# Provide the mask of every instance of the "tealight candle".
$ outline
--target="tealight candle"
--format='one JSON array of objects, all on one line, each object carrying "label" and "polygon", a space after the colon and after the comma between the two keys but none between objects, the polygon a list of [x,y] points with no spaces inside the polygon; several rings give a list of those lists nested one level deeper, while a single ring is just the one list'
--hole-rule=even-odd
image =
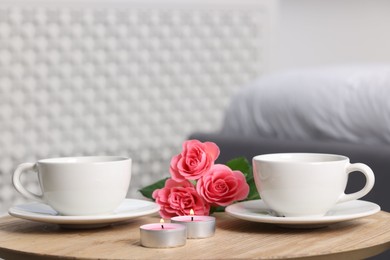
[{"label": "tealight candle", "polygon": [[192,209],[189,216],[179,216],[171,218],[171,222],[174,223],[179,223],[187,226],[187,238],[205,238],[213,236],[215,232],[215,217],[209,216],[202,216],[194,215],[194,213]]},{"label": "tealight candle", "polygon": [[184,246],[186,242],[186,226],[181,224],[169,223],[164,223],[163,219],[161,219],[160,223],[147,224],[140,226],[140,237],[141,245],[147,247],[160,248],[164,248]]}]

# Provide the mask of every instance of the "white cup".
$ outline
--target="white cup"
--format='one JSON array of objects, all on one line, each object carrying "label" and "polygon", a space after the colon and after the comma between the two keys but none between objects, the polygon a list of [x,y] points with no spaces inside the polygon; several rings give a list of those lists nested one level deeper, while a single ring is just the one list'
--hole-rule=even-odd
[{"label": "white cup", "polygon": [[[319,217],[325,215],[335,204],[361,198],[369,192],[373,187],[375,180],[373,172],[367,165],[360,163],[350,164],[349,158],[339,155],[307,153],[281,153],[279,154],[267,154],[255,156],[252,161],[254,178],[256,186],[262,200],[269,209],[271,214],[278,216],[291,217]],[[361,190],[350,194],[345,194],[349,172],[360,171],[366,176],[366,184]]]},{"label": "white cup", "polygon": [[[84,215],[102,215],[112,213],[120,204],[125,198],[130,184],[131,174],[131,158],[115,156],[87,156],[85,157],[69,157],[45,159],[39,161],[35,163],[23,163],[18,166],[13,175],[13,184],[17,191],[21,193],[24,197],[45,203],[49,205],[61,215],[79,216]],[[36,194],[26,189],[22,184],[20,180],[22,173],[30,170],[38,172],[38,177],[40,184],[42,194]]]}]

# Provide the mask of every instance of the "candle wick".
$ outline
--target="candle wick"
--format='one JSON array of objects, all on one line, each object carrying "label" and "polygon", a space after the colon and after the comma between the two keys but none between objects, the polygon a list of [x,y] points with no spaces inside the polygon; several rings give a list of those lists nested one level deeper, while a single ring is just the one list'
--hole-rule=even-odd
[{"label": "candle wick", "polygon": [[161,225],[161,228],[164,229],[164,225]]},{"label": "candle wick", "polygon": [[193,221],[194,217],[191,217],[191,221]]}]

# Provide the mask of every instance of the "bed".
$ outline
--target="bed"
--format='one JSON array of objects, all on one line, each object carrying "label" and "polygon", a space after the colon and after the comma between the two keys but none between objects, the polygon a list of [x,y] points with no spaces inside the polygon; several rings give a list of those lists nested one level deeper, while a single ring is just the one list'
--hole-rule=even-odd
[{"label": "bed", "polygon": [[[371,201],[380,205],[383,210],[390,211],[390,204],[388,188],[390,181],[390,103],[388,99],[390,95],[390,66],[385,64],[363,64],[358,65],[344,65],[327,67],[305,68],[277,72],[264,76],[244,87],[234,95],[225,113],[224,122],[219,132],[194,132],[188,138],[215,142],[221,148],[221,154],[217,162],[223,163],[238,156],[244,156],[250,161],[254,155],[269,153],[288,152],[308,152],[341,154],[350,157],[351,162],[361,162],[370,166],[374,171],[376,178],[374,189],[362,199]],[[347,192],[356,191],[364,185],[364,176],[358,173],[351,173]]]}]

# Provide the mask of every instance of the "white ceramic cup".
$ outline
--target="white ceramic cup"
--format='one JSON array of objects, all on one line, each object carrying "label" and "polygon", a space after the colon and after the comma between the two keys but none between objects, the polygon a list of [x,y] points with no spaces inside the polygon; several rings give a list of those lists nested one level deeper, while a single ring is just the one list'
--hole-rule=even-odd
[{"label": "white ceramic cup", "polygon": [[[361,198],[369,192],[373,187],[375,180],[373,172],[367,165],[360,163],[350,164],[349,158],[341,155],[308,153],[281,153],[279,154],[267,154],[255,156],[252,161],[254,178],[256,186],[262,200],[269,209],[271,214],[278,216],[291,217],[319,217],[325,215],[335,204]],[[364,174],[366,178],[366,184],[361,190],[350,194],[345,194],[349,173],[358,171]]]},{"label": "white ceramic cup", "polygon": [[[60,214],[73,216],[110,214],[116,209],[125,198],[130,184],[131,174],[131,158],[115,156],[86,156],[84,157],[69,157],[45,159],[39,161],[35,163],[23,163],[18,166],[13,175],[13,184],[17,191],[21,193],[24,197],[48,204]],[[26,189],[22,184],[20,180],[22,173],[31,170],[37,172],[42,194],[36,194]]]}]

